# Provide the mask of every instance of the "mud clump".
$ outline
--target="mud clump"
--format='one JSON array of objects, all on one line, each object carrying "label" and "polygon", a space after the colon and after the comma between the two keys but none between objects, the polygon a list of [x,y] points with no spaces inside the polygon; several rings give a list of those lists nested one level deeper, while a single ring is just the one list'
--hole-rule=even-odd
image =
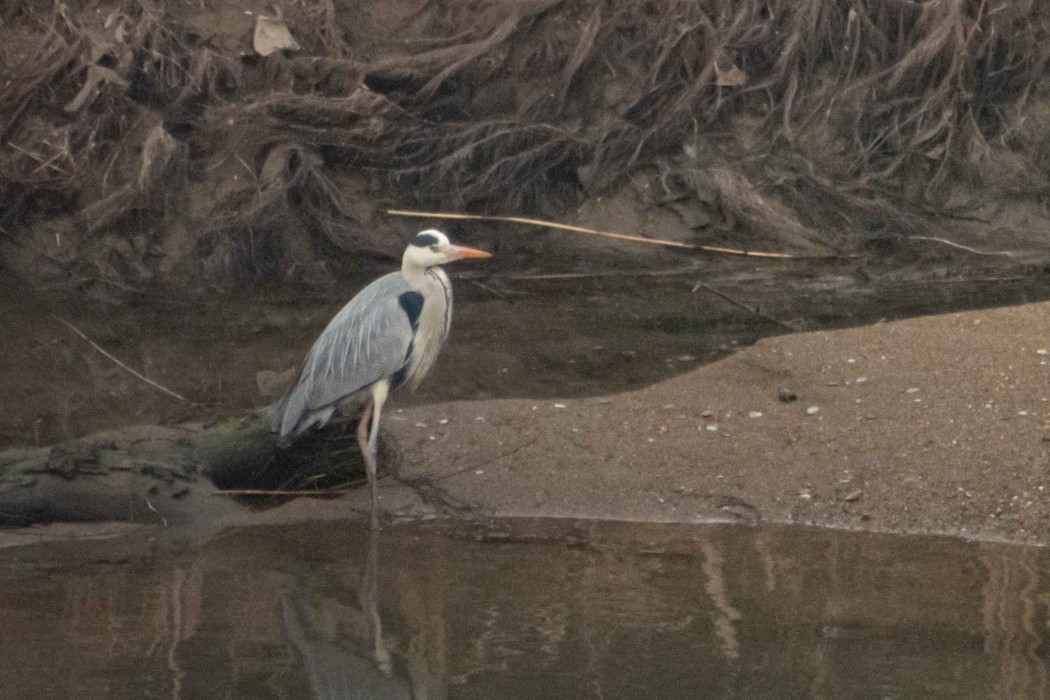
[{"label": "mud clump", "polygon": [[1040,2],[884,2],[875,7],[859,0],[679,1],[538,0],[443,2],[309,0],[298,2],[32,1],[0,12],[0,255],[4,265],[31,279],[133,291],[158,282],[189,287],[271,277],[322,282],[340,268],[398,254],[401,228],[379,213],[390,204],[569,218],[583,204],[637,189],[638,205],[673,212],[683,237],[786,249],[879,252],[878,244],[918,235],[965,236],[978,226],[1008,229],[1046,195],[1050,130],[1046,67],[1050,61],[1050,8]]}]

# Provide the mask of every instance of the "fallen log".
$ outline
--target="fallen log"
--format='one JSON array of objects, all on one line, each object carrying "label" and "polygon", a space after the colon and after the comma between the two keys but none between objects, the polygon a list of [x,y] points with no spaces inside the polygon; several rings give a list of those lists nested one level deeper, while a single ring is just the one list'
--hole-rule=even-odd
[{"label": "fallen log", "polygon": [[264,505],[273,505],[286,501],[290,492],[322,496],[340,493],[341,488],[359,481],[364,475],[363,461],[352,437],[337,426],[320,431],[286,448],[279,448],[262,411],[203,425],[186,425],[174,427],[140,426],[110,431],[45,447],[0,449],[0,527],[19,527],[60,522],[114,522],[175,524],[223,516]]}]

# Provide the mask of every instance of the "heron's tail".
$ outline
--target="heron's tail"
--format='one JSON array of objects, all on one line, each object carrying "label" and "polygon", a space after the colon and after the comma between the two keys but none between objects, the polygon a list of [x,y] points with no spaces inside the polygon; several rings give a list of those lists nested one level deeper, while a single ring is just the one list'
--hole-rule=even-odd
[{"label": "heron's tail", "polygon": [[279,445],[286,445],[313,425],[323,426],[329,421],[335,410],[335,403],[316,408],[310,408],[308,398],[308,393],[303,384],[297,384],[288,392],[274,408],[271,423],[271,432],[279,435]]},{"label": "heron's tail", "polygon": [[271,432],[278,434],[283,442],[285,438],[292,438],[300,432],[297,427],[308,412],[306,392],[301,384],[297,383],[282,398],[276,405],[273,411],[271,422]]},{"label": "heron's tail", "polygon": [[271,433],[279,434],[283,420],[283,415],[285,404],[286,406],[287,394],[272,408],[271,421]]}]

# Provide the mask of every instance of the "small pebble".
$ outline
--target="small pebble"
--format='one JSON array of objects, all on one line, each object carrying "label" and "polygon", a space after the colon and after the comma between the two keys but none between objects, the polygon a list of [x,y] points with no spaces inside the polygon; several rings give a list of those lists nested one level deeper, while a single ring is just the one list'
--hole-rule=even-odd
[{"label": "small pebble", "polygon": [[443,418],[438,421],[440,425],[445,425],[449,423],[449,421],[447,418]]},{"label": "small pebble", "polygon": [[867,381],[867,377],[859,377],[854,381],[857,383],[863,383]]},{"label": "small pebble", "polygon": [[752,418],[759,418],[763,416],[763,413],[758,411],[753,411],[749,412],[749,417]]},{"label": "small pebble", "polygon": [[566,405],[561,403],[555,403],[553,406],[558,409],[562,409],[566,408]]},{"label": "small pebble", "polygon": [[714,412],[711,410],[704,410],[700,415],[704,418],[709,418],[714,416]]},{"label": "small pebble", "polygon": [[426,428],[428,424],[421,422],[417,422],[416,424],[415,422],[415,427],[420,428]]},{"label": "small pebble", "polygon": [[1042,348],[1037,350],[1036,349],[1036,353],[1040,355],[1045,355],[1050,354],[1050,350],[1049,350],[1045,348]]},{"label": "small pebble", "polygon": [[911,394],[916,393],[920,390],[918,387],[911,387],[906,390],[906,394],[907,393]]},{"label": "small pebble", "polygon": [[781,402],[788,403],[795,401],[798,397],[796,393],[790,389],[785,387],[778,390],[778,398]]},{"label": "small pebble", "polygon": [[711,432],[715,432],[718,430],[718,426],[716,424],[706,425],[706,430]]},{"label": "small pebble", "polygon": [[817,406],[811,406],[806,409],[806,413],[809,415],[813,415],[819,412],[820,408]]}]

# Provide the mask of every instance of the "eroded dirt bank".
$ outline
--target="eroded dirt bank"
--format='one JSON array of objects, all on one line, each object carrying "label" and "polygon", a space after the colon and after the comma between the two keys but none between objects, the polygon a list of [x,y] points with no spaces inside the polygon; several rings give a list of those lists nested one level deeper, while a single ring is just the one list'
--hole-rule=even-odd
[{"label": "eroded dirt bank", "polygon": [[729,357],[642,390],[602,398],[468,401],[415,407],[400,412],[387,425],[402,457],[398,474],[404,479],[421,479],[442,489],[453,502],[498,515],[539,515],[680,521],[720,518],[800,522],[884,530],[937,532],[1038,542],[1050,542],[1050,501],[1047,497],[1047,417],[1050,413],[1050,303],[914,319],[838,331],[770,337]]}]

